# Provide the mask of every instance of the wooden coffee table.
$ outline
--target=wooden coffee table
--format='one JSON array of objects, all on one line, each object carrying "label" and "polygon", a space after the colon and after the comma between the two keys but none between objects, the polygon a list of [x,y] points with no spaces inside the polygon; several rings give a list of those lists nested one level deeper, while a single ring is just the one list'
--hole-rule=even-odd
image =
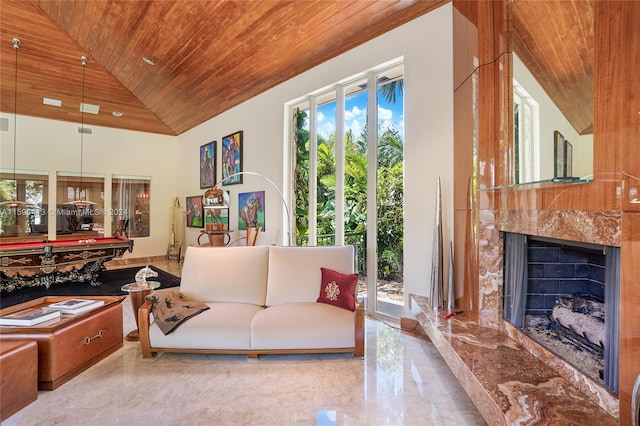
[{"label": "wooden coffee table", "polygon": [[0,340],[36,340],[38,347],[38,390],[53,390],[83,371],[119,349],[123,346],[123,324],[122,303],[125,297],[121,296],[47,296],[0,310],[0,316],[27,308],[42,307],[71,298],[78,299],[104,300],[104,305],[93,310],[73,315],[63,314],[61,317],[32,326],[0,326]]}]

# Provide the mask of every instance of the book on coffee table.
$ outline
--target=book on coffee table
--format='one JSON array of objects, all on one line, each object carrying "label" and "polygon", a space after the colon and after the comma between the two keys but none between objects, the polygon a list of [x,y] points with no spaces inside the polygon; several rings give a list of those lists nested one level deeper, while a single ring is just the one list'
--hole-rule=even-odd
[{"label": "book on coffee table", "polygon": [[23,310],[0,317],[0,325],[21,326],[30,326],[60,317],[60,311],[51,311],[40,308],[28,308]]},{"label": "book on coffee table", "polygon": [[69,299],[62,301],[45,306],[43,309],[51,311],[57,311],[61,313],[68,314],[75,314],[88,311],[96,308],[100,306],[104,305],[104,301],[100,300],[88,299]]}]

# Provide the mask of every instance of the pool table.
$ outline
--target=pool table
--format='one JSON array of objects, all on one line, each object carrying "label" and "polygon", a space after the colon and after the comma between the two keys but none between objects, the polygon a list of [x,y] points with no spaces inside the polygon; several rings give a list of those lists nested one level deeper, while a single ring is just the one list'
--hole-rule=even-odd
[{"label": "pool table", "polygon": [[97,278],[98,273],[104,269],[104,262],[121,256],[127,251],[131,252],[133,248],[133,240],[125,238],[109,237],[65,240],[17,242],[0,242],[0,291],[11,291],[21,288],[42,285],[48,288],[53,284],[70,281],[79,282],[88,282],[92,285],[99,285]]}]

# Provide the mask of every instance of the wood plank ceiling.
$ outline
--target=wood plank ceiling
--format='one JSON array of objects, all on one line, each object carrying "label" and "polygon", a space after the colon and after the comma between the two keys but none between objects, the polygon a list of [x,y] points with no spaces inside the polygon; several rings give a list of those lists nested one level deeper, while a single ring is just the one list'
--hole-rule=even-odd
[{"label": "wood plank ceiling", "polygon": [[[75,122],[81,122],[79,108],[82,90],[82,69],[80,57],[85,55],[90,59],[85,71],[85,103],[101,106],[99,114],[83,114],[86,124],[172,135],[178,135],[290,78],[448,2],[444,0],[374,0],[268,1],[238,0],[231,1],[99,0],[0,0],[0,111]],[[593,0],[512,0],[513,48],[580,134],[592,133],[593,111]],[[18,100],[14,99],[16,52],[11,43],[14,36],[23,41],[18,53]],[[43,105],[44,97],[62,101],[62,107]],[[153,67],[142,60],[144,55],[157,62]],[[123,112],[123,117],[113,117],[112,111]]]},{"label": "wood plank ceiling", "polygon": [[[80,57],[84,55],[90,59],[84,71],[85,103],[101,106],[98,115],[84,113],[84,125],[95,125],[171,135],[178,135],[292,77],[444,4],[447,0],[383,0],[261,1],[245,0],[221,1],[11,0],[0,0],[0,111],[79,123],[83,73]],[[15,36],[23,41],[17,53],[17,100],[15,99],[16,51],[11,42]],[[62,107],[43,105],[44,97],[62,101]],[[143,56],[155,59],[155,66],[144,63]],[[123,113],[123,117],[114,117],[113,110]]]},{"label": "wood plank ceiling", "polygon": [[593,129],[594,83],[593,85],[594,37],[594,0],[512,0],[512,7],[513,49],[579,134],[593,134]]}]

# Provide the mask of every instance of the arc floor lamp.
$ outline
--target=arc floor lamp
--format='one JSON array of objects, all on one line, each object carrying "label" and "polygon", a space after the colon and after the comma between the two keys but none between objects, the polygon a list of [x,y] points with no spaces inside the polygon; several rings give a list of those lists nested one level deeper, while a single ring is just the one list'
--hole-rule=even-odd
[{"label": "arc floor lamp", "polygon": [[218,182],[211,188],[206,191],[204,195],[203,204],[204,209],[229,208],[229,198],[227,193],[222,189],[222,185],[227,181],[235,177],[243,175],[250,175],[259,177],[271,185],[277,192],[283,204],[287,220],[287,245],[292,246],[291,227],[291,221],[290,212],[284,196],[280,189],[276,186],[274,182],[267,177],[259,173],[248,171],[242,171],[227,176]]}]

